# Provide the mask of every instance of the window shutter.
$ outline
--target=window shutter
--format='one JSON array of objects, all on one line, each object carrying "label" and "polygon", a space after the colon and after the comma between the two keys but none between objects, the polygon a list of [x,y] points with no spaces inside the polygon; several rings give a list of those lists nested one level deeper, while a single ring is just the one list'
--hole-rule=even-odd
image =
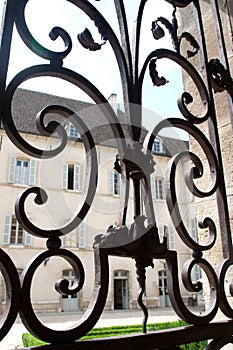
[{"label": "window shutter", "polygon": [[160,224],[159,223],[158,228],[159,239],[162,244],[163,240],[165,233],[165,229],[164,225]]},{"label": "window shutter", "polygon": [[151,175],[150,178],[151,186],[151,190],[152,198],[155,199],[155,179],[154,175]]},{"label": "window shutter", "polygon": [[32,158],[29,163],[29,185],[34,185],[36,184],[36,180],[37,164],[37,159],[33,158]]},{"label": "window shutter", "polygon": [[196,240],[197,242],[197,232],[196,223],[196,219],[194,218],[190,220],[190,224],[191,236],[195,242]]},{"label": "window shutter", "polygon": [[32,246],[32,235],[26,231],[24,229],[24,245],[27,246]]},{"label": "window shutter", "polygon": [[2,239],[2,244],[4,245],[8,245],[10,244],[10,240],[11,228],[12,219],[11,215],[5,215],[4,218],[4,223]]},{"label": "window shutter", "polygon": [[[32,246],[32,235],[25,230],[23,230],[23,242],[25,246]],[[31,221],[32,221],[32,217],[27,218]]]},{"label": "window shutter", "polygon": [[10,183],[14,183],[15,175],[16,158],[14,155],[11,155],[9,158],[8,175],[8,182]]},{"label": "window shutter", "polygon": [[109,194],[114,194],[114,172],[113,170],[109,170],[108,178],[109,184]]},{"label": "window shutter", "polygon": [[63,189],[67,189],[68,177],[68,164],[64,163],[63,162],[62,175],[62,187]]},{"label": "window shutter", "polygon": [[86,246],[86,225],[84,221],[82,221],[79,226],[78,229],[78,247],[81,248],[85,248]]},{"label": "window shutter", "polygon": [[80,166],[78,165],[74,165],[74,190],[78,191],[79,190],[80,190]]},{"label": "window shutter", "polygon": [[[66,247],[67,241],[66,243],[67,239],[66,241],[67,235],[63,235],[61,236],[60,236],[62,247]],[[64,219],[63,224],[65,227],[66,225],[69,220],[67,217],[66,219]]]},{"label": "window shutter", "polygon": [[121,191],[121,174],[117,174],[118,182],[118,195],[120,195]]},{"label": "window shutter", "polygon": [[173,226],[171,225],[169,225],[168,230],[168,241],[169,249],[171,250],[175,250],[175,245],[176,247],[175,240],[175,230]]}]

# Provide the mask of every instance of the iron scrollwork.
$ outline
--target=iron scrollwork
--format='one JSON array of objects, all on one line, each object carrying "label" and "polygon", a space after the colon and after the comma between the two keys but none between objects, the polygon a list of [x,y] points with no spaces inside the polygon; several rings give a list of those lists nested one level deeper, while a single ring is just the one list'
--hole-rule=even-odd
[{"label": "iron scrollwork", "polygon": [[[194,49],[187,52],[188,59],[198,54],[200,47],[196,39],[189,33],[185,32],[178,36],[178,23],[175,10],[191,5],[191,0],[167,1],[173,8],[173,18],[171,23],[162,16],[152,22],[152,36],[157,40],[164,36],[164,31],[158,23],[164,25],[170,32],[174,46],[174,51],[166,49],[155,49],[148,55],[140,70],[139,59],[141,26],[146,0],[140,0],[134,36],[135,45],[131,51],[125,10],[123,0],[114,0],[118,15],[122,46],[114,31],[96,7],[86,0],[67,0],[91,19],[100,33],[102,42],[96,42],[88,28],[81,33],[77,33],[79,44],[89,51],[105,50],[103,45],[109,43],[115,54],[121,76],[125,107],[125,115],[128,125],[130,138],[126,134],[116,114],[102,93],[86,78],[78,73],[63,67],[64,61],[72,50],[73,45],[71,37],[63,28],[54,27],[49,34],[51,40],[62,39],[65,47],[63,51],[57,52],[45,48],[32,36],[25,19],[25,9],[30,0],[7,1],[6,21],[15,25],[22,41],[31,51],[49,62],[25,69],[16,75],[7,86],[1,86],[1,111],[4,128],[8,136],[17,147],[27,154],[41,159],[53,157],[63,151],[67,143],[67,135],[63,124],[54,120],[46,124],[46,115],[51,113],[70,120],[75,126],[80,134],[85,148],[87,161],[86,183],[82,203],[72,217],[62,228],[48,230],[38,227],[29,220],[25,207],[28,198],[34,196],[35,205],[43,205],[48,197],[44,189],[39,187],[31,187],[20,195],[16,202],[15,210],[18,221],[32,235],[47,239],[47,250],[41,253],[30,261],[21,275],[21,286],[13,263],[4,251],[0,251],[0,267],[6,281],[10,304],[8,314],[1,327],[0,335],[1,340],[13,324],[18,312],[23,322],[32,334],[46,341],[57,344],[74,342],[88,332],[98,320],[104,308],[107,296],[109,275],[108,260],[111,255],[129,257],[135,260],[139,287],[138,302],[144,312],[143,331],[145,334],[148,311],[141,298],[145,290],[146,268],[153,265],[153,259],[165,259],[168,278],[168,291],[174,309],[181,318],[191,324],[206,326],[212,321],[220,307],[226,316],[232,318],[232,308],[227,300],[224,285],[225,274],[232,263],[232,247],[228,247],[230,254],[216,272],[209,262],[203,256],[203,252],[211,250],[216,245],[217,229],[213,220],[209,217],[204,218],[198,226],[209,230],[208,241],[202,245],[194,241],[184,224],[177,199],[175,182],[177,165],[185,159],[191,160],[192,166],[185,176],[186,186],[193,195],[203,199],[221,191],[219,183],[220,174],[219,157],[214,147],[198,126],[205,122],[215,123],[212,107],[212,99],[209,88],[187,58],[183,57],[180,52],[181,39],[186,39]],[[95,282],[92,301],[84,315],[71,330],[53,331],[42,324],[35,314],[31,302],[30,291],[32,278],[40,264],[50,257],[57,256],[68,261],[74,270],[75,284],[71,290],[65,280],[56,282],[56,290],[67,295],[80,291],[84,282],[85,274],[81,260],[69,251],[61,247],[61,237],[67,234],[79,225],[88,213],[94,199],[98,178],[98,167],[95,141],[91,131],[80,116],[64,106],[51,105],[44,108],[38,115],[33,117],[41,135],[49,136],[56,133],[61,143],[53,150],[38,149],[27,142],[16,128],[12,114],[11,104],[15,93],[20,84],[32,78],[41,76],[58,77],[75,85],[83,90],[101,110],[117,142],[117,158],[115,168],[122,176],[122,200],[124,204],[119,226],[109,228],[105,234],[97,236],[94,243],[95,265]],[[166,176],[166,195],[168,208],[177,233],[184,244],[192,250],[192,258],[184,264],[182,275],[183,284],[189,292],[199,292],[203,286],[200,282],[192,281],[191,275],[194,266],[198,265],[207,276],[210,290],[210,301],[203,315],[197,315],[188,309],[181,296],[178,273],[177,253],[167,248],[166,241],[160,242],[158,232],[157,221],[153,208],[150,176],[154,170],[152,151],[153,142],[160,131],[168,127],[173,127],[184,130],[192,136],[203,150],[208,163],[211,180],[210,188],[205,191],[199,189],[194,180],[203,176],[203,164],[196,154],[189,151],[183,152],[172,157],[169,163]],[[169,83],[165,77],[160,77],[155,62],[164,59],[171,60],[184,70],[194,82],[202,102],[202,110],[198,116],[190,111],[189,106],[195,98],[188,92],[184,92],[177,101],[182,118],[168,118],[156,125],[152,133],[141,142],[142,88],[148,67],[152,83],[158,87]],[[132,182],[134,190],[134,218],[130,227],[126,227],[127,206],[129,194],[129,182]],[[212,67],[211,75],[217,86],[221,85],[223,70],[215,63]],[[1,55],[8,57],[6,43],[2,41]],[[218,349],[220,341],[209,345],[210,349]],[[7,30],[3,27],[3,38]],[[9,65],[6,58],[4,66]],[[145,209],[142,213],[141,203]],[[193,4],[198,8],[197,1]],[[226,342],[233,341],[227,338]]]}]

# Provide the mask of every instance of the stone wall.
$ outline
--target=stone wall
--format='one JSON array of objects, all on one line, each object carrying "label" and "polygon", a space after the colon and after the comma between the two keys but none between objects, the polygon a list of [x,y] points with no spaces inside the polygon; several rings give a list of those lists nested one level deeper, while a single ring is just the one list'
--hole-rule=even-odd
[{"label": "stone wall", "polygon": [[[232,116],[233,112],[231,99],[227,92],[215,93],[212,90],[216,108],[217,124],[217,128],[219,136],[224,172],[225,186],[229,210],[231,227],[233,227],[233,215],[232,206],[233,184],[232,161],[233,142],[232,135]],[[217,242],[212,250],[205,252],[204,256],[209,260],[215,268],[223,259],[222,248],[221,230],[224,230],[224,225],[221,225],[219,220],[222,216],[222,212],[219,212],[216,202],[216,195],[202,199],[195,197],[197,218],[198,220],[209,215],[214,221],[217,228]],[[210,0],[202,0],[200,3],[206,43],[207,49],[208,60],[217,58],[224,63],[221,55],[221,51],[218,28],[216,28],[216,21],[213,13]],[[198,34],[198,24],[195,7],[191,4],[186,8],[179,10],[179,19],[180,33],[185,31],[191,33],[196,39],[200,46],[200,50],[196,56],[190,58],[190,62],[197,70],[201,75],[206,83],[206,74],[204,66],[203,49],[202,43]],[[227,2],[223,0],[218,0],[219,5],[227,54],[232,76],[233,65],[232,36],[229,13],[228,11]],[[202,189],[208,189],[211,182],[209,169],[207,160],[199,145],[192,137],[190,140],[191,149],[201,160],[204,166],[204,173],[202,177],[194,182]],[[184,88],[193,96],[193,102],[187,106],[194,115],[200,114],[202,110],[202,102],[198,92],[192,80],[188,74],[184,72],[183,75]],[[212,122],[205,122],[197,126],[214,145],[214,140],[211,136],[210,130],[214,131]],[[208,229],[198,229],[200,243],[205,244],[208,234]],[[182,42],[182,54],[186,56],[186,50],[190,48],[190,44],[184,41]]]}]

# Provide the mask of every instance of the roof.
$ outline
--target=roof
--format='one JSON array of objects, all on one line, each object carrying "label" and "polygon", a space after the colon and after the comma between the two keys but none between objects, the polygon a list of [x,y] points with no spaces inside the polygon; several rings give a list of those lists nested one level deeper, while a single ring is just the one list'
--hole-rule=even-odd
[{"label": "roof", "polygon": [[[91,132],[96,144],[103,144],[107,146],[115,147],[116,145],[112,130],[103,113],[95,104],[75,100],[49,94],[18,88],[15,93],[12,102],[12,114],[14,122],[18,131],[21,132],[30,134],[41,135],[40,131],[36,128],[36,117],[39,112],[47,106],[54,105],[59,105],[69,109],[78,115],[86,123],[87,127]],[[160,138],[164,146],[164,151],[161,155],[172,156],[181,151],[188,149],[188,143],[189,142],[162,136]],[[123,128],[126,137],[129,137],[128,125],[123,112],[119,110],[118,114],[118,118]],[[46,117],[47,121],[54,120],[64,123],[64,118],[60,116],[51,114]],[[145,129],[142,129],[142,140],[146,136],[147,132]],[[64,124],[67,124],[66,119]]]}]

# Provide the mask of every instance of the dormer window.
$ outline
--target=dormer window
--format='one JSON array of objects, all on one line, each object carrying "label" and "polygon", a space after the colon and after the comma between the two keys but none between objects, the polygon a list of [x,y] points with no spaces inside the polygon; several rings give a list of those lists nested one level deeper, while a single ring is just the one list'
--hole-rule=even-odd
[{"label": "dormer window", "polygon": [[156,153],[164,153],[164,148],[161,140],[157,139],[155,139],[153,145],[153,152]]},{"label": "dormer window", "polygon": [[80,135],[76,127],[71,123],[69,123],[68,128],[68,136],[73,137],[71,138],[76,138],[76,139],[80,138]]}]

